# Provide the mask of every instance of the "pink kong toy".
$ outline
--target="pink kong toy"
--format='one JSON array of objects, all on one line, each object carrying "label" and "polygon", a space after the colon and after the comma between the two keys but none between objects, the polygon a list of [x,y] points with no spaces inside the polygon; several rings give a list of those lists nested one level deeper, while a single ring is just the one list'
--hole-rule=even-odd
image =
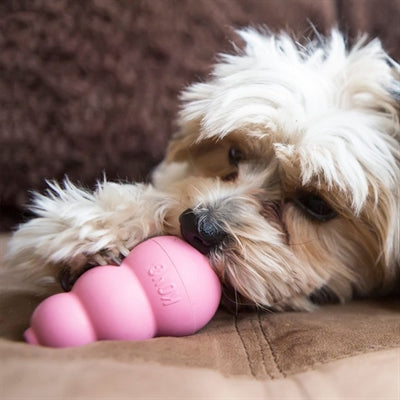
[{"label": "pink kong toy", "polygon": [[119,267],[113,266],[103,266],[90,269],[78,279],[70,292],[57,294],[45,299],[34,311],[31,321],[31,326],[25,333],[25,338],[29,343],[57,347],[79,346],[99,340],[143,340],[158,336],[181,336],[193,334],[209,322],[215,313],[220,301],[221,293],[221,285],[206,257],[181,239],[169,235],[150,239],[136,246]]}]

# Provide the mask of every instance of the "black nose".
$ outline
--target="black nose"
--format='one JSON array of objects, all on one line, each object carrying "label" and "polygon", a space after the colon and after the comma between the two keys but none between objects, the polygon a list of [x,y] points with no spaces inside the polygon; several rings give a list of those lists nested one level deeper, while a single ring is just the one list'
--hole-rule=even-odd
[{"label": "black nose", "polygon": [[196,214],[192,209],[188,209],[180,215],[179,220],[181,227],[181,232],[184,239],[203,254],[209,253],[212,248],[214,248],[223,241],[227,234],[218,225],[208,213],[202,213]]}]

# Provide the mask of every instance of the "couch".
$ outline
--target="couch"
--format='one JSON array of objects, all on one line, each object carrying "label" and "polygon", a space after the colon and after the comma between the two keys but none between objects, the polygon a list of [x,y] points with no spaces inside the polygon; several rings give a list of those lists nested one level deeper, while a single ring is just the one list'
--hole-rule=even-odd
[{"label": "couch", "polygon": [[[146,180],[153,167],[161,160],[168,139],[174,130],[174,116],[179,108],[178,94],[187,83],[206,77],[217,52],[231,51],[235,28],[248,25],[264,25],[273,31],[287,30],[299,37],[312,35],[314,27],[325,34],[335,25],[347,33],[350,43],[361,31],[379,37],[394,59],[400,60],[400,0],[94,0],[81,2],[72,0],[33,0],[29,2],[11,0],[0,3],[0,230],[0,264],[12,229],[29,217],[25,207],[33,190],[44,191],[46,179],[67,177],[90,188],[105,173],[110,180]],[[22,334],[28,325],[30,314],[39,300],[31,295],[17,295],[11,291],[0,294],[0,398],[76,399],[80,398],[199,399],[347,398],[400,399],[400,298],[358,299],[346,305],[328,304],[311,313],[301,312],[266,313],[252,311],[233,314],[221,309],[207,326],[194,335],[182,338],[164,337],[142,342],[106,341],[71,349],[52,349],[23,343]]]}]

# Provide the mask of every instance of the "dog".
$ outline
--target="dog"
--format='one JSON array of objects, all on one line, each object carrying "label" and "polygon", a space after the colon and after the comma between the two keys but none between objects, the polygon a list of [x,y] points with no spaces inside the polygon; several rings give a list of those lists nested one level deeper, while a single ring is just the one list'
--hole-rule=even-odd
[{"label": "dog", "polygon": [[243,46],[237,45],[233,53],[220,55],[209,79],[189,86],[181,94],[181,108],[177,118],[177,132],[172,136],[164,159],[153,172],[151,183],[118,183],[101,180],[93,192],[75,185],[67,179],[61,184],[50,181],[47,193],[35,195],[30,209],[36,216],[19,227],[10,241],[8,255],[9,273],[13,271],[20,285],[34,282],[36,292],[51,293],[66,288],[87,268],[95,265],[118,264],[134,246],[147,238],[158,235],[179,235],[209,258],[223,285],[226,305],[245,305],[274,310],[312,310],[316,304],[326,301],[347,301],[354,297],[388,294],[398,284],[400,257],[400,67],[384,50],[378,38],[370,41],[364,35],[349,48],[346,38],[335,28],[326,38],[320,35],[301,44],[285,33],[274,34],[262,29],[246,28],[236,32]]}]

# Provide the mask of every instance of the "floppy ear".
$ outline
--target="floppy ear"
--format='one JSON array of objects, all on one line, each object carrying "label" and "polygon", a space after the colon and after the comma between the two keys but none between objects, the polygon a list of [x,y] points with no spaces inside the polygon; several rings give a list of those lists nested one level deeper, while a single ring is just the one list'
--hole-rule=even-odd
[{"label": "floppy ear", "polygon": [[382,157],[381,169],[388,177],[391,173],[391,185],[386,185],[380,180],[378,180],[376,192],[374,201],[374,195],[370,196],[369,204],[366,208],[366,221],[374,221],[373,230],[377,235],[382,247],[382,251],[381,260],[385,265],[383,281],[390,286],[400,274],[399,272],[400,266],[400,65],[388,57],[388,63],[391,67],[392,79],[390,83],[384,88],[387,92],[386,105],[376,112],[380,113],[387,112],[391,123],[391,129],[385,133],[392,140],[393,145],[388,147],[389,153],[393,158],[392,168],[389,170],[384,164],[385,161]]}]

